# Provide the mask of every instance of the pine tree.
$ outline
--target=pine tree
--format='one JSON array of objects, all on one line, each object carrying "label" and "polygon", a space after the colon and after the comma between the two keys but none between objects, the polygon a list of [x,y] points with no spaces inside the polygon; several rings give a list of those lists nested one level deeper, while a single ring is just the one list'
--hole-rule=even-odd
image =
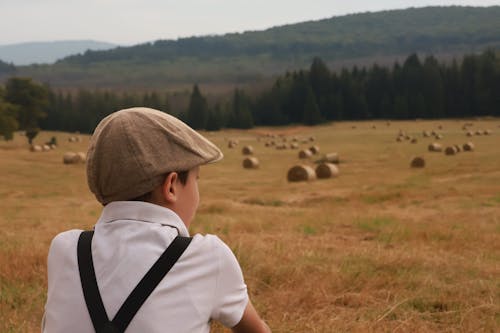
[{"label": "pine tree", "polygon": [[190,98],[189,106],[187,112],[187,122],[192,128],[197,129],[204,129],[206,126],[208,118],[208,108],[206,100],[202,95],[199,89],[197,84],[195,84]]}]

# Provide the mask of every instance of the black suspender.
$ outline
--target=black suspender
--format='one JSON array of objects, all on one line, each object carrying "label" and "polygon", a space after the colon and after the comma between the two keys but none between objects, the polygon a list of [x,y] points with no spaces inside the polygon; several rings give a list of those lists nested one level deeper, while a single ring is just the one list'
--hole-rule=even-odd
[{"label": "black suspender", "polygon": [[80,276],[84,297],[94,328],[97,333],[115,333],[124,332],[139,309],[152,292],[176,262],[185,250],[191,241],[191,238],[178,236],[173,241],[149,270],[137,285],[122,305],[111,322],[106,313],[99,291],[96,279],[91,250],[91,244],[93,235],[93,231],[83,231],[79,237],[77,251]]}]

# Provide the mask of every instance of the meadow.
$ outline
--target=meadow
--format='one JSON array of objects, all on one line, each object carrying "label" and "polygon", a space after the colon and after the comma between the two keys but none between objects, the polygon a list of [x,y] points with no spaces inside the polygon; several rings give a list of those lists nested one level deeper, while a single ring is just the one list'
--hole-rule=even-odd
[{"label": "meadow", "polygon": [[[230,246],[240,262],[253,303],[274,332],[499,332],[500,323],[500,118],[466,120],[343,122],[314,127],[295,126],[275,128],[257,128],[245,131],[229,130],[204,134],[223,150],[225,157],[221,162],[202,167],[199,180],[201,203],[190,233],[215,233]],[[55,151],[33,153],[29,151],[26,138],[17,133],[13,141],[0,143],[0,332],[38,332],[42,318],[46,289],[46,258],[51,239],[58,233],[68,229],[90,229],[100,215],[101,207],[87,188],[84,164],[62,165],[62,155],[68,151],[86,151],[89,136],[81,135],[82,142],[68,142],[69,133],[43,132],[34,141],[41,144],[56,135],[59,145]],[[310,164],[326,152],[338,152],[340,159],[338,178],[291,183],[286,180],[287,169],[299,163]],[[297,150],[278,150],[263,145],[268,135],[304,138],[314,136],[316,140],[301,146],[317,145],[321,152],[307,161],[299,160]],[[476,150],[451,156],[427,151],[427,146],[434,139],[422,137],[422,130],[435,130],[443,135],[442,146],[473,141]],[[254,170],[243,169],[241,147],[252,144],[261,168]],[[461,126],[472,122],[471,130],[492,129],[492,135],[467,137]],[[417,143],[395,141],[400,129],[419,139]],[[413,156],[423,156],[427,162],[424,169],[409,168]],[[238,139],[239,146],[228,149],[229,139]],[[214,323],[212,332],[227,332],[219,325]]]}]

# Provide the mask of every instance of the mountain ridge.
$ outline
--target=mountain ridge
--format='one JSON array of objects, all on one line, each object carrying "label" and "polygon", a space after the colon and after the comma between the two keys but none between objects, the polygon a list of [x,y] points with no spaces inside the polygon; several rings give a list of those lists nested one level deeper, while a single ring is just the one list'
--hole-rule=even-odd
[{"label": "mountain ridge", "polygon": [[57,87],[72,87],[124,89],[154,89],[174,85],[190,85],[194,83],[231,86],[265,80],[282,73],[308,67],[314,57],[320,57],[330,65],[350,63],[373,63],[383,59],[386,63],[413,53],[444,55],[448,57],[459,57],[464,54],[478,52],[488,47],[500,48],[500,6],[482,7],[451,6],[447,7],[426,7],[353,14],[269,28],[265,30],[181,38],[174,40],[158,40],[126,47],[118,47],[103,51],[89,51],[64,58],[51,65],[26,66],[17,68],[18,75],[29,76]]},{"label": "mountain ridge", "polygon": [[88,50],[102,50],[109,49],[119,46],[113,43],[91,40],[64,40],[60,41],[41,41],[31,42],[13,43],[0,45],[0,60],[7,63],[11,63],[15,65],[46,64],[51,64],[62,58],[72,55],[84,52]]}]

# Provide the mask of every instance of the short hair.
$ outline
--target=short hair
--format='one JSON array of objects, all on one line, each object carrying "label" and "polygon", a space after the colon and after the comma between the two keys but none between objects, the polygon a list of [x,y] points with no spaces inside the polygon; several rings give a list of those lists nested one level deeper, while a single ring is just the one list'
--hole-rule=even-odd
[{"label": "short hair", "polygon": [[[151,191],[137,197],[127,200],[130,201],[137,201],[150,202],[151,200],[153,191]],[[189,170],[185,171],[175,171],[178,175],[179,180],[184,187],[186,185],[189,174]],[[165,178],[170,174],[173,172],[169,172],[164,175],[164,179]]]}]

